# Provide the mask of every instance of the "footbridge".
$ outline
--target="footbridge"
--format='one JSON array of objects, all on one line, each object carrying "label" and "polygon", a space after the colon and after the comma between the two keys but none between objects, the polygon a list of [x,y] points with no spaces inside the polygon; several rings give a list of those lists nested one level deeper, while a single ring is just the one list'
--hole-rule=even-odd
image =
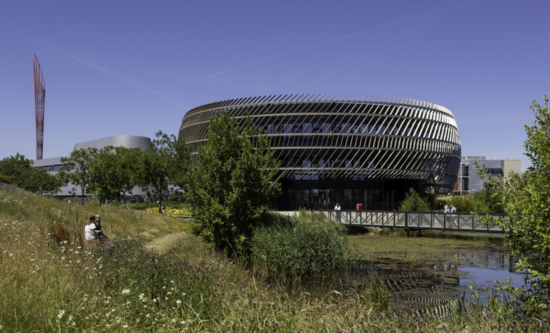
[{"label": "footbridge", "polygon": [[[508,216],[505,214],[479,214],[475,215],[468,213],[462,213],[448,214],[440,212],[414,212],[392,211],[372,211],[368,210],[350,211],[316,210],[310,212],[324,214],[327,220],[342,224],[346,226],[352,226],[402,228],[408,231],[417,231],[428,230],[480,232],[487,233],[504,233],[502,228],[491,223],[483,222],[483,217],[488,215],[493,219],[502,219]],[[286,215],[298,214],[296,212],[280,212]]]}]

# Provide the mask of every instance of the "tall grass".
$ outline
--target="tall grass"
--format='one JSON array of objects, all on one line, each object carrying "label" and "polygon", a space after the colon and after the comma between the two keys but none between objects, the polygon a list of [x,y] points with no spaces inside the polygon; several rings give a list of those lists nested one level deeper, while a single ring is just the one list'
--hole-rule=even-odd
[{"label": "tall grass", "polygon": [[252,242],[252,259],[256,272],[264,276],[289,278],[328,274],[337,269],[345,267],[349,258],[349,253],[345,227],[326,221],[318,216],[302,214],[298,217],[288,217],[279,215],[275,213],[271,213],[269,225],[256,230]]},{"label": "tall grass", "polygon": [[[0,332],[240,332],[455,332],[548,331],[547,315],[526,318],[498,299],[487,305],[463,302],[461,311],[455,310],[447,317],[435,317],[429,314],[414,315],[383,310],[384,288],[381,284],[369,292],[350,288],[332,289],[322,293],[312,294],[303,289],[274,284],[261,278],[204,245],[201,240],[191,236],[183,237],[170,254],[150,251],[147,242],[157,237],[182,230],[181,223],[188,221],[129,211],[124,207],[67,205],[57,201],[32,195],[0,192]],[[78,243],[86,216],[100,212],[112,243]],[[110,232],[109,221],[114,222]],[[53,234],[52,230],[64,230]]]}]

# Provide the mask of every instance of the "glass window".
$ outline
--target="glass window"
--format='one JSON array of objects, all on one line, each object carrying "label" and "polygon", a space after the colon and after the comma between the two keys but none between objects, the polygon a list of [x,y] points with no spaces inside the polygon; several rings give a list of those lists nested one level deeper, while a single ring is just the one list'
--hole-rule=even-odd
[{"label": "glass window", "polygon": [[54,165],[53,167],[53,171],[60,171],[63,167],[63,165]]}]

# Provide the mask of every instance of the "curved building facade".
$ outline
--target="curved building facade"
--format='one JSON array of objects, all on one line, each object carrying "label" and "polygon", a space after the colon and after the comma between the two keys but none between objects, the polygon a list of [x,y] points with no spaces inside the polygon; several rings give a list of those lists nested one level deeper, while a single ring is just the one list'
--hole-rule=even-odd
[{"label": "curved building facade", "polygon": [[281,210],[292,210],[300,208],[332,208],[337,201],[345,209],[355,209],[359,203],[366,209],[395,209],[411,187],[420,192],[435,190],[440,193],[451,193],[456,180],[460,163],[461,149],[458,129],[453,113],[446,108],[432,103],[394,98],[359,100],[344,100],[314,96],[286,95],[236,99],[212,103],[192,109],[184,116],[178,135],[193,147],[192,154],[196,156],[198,146],[206,143],[210,118],[225,110],[243,127],[246,117],[250,117],[255,125],[268,136],[272,148],[281,163],[277,180],[282,183],[283,193],[274,205]]}]

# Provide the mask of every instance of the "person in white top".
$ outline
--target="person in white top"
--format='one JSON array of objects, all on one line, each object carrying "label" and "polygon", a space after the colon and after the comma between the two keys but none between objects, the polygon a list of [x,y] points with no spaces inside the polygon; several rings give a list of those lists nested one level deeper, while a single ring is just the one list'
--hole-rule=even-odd
[{"label": "person in white top", "polygon": [[335,211],[340,211],[341,209],[341,205],[340,207],[339,203],[336,203],[336,206],[334,208]]},{"label": "person in white top", "polygon": [[95,218],[96,217],[92,215],[86,223],[85,230],[85,239],[88,240],[95,240],[97,239],[96,232],[96,225],[94,224]]}]

